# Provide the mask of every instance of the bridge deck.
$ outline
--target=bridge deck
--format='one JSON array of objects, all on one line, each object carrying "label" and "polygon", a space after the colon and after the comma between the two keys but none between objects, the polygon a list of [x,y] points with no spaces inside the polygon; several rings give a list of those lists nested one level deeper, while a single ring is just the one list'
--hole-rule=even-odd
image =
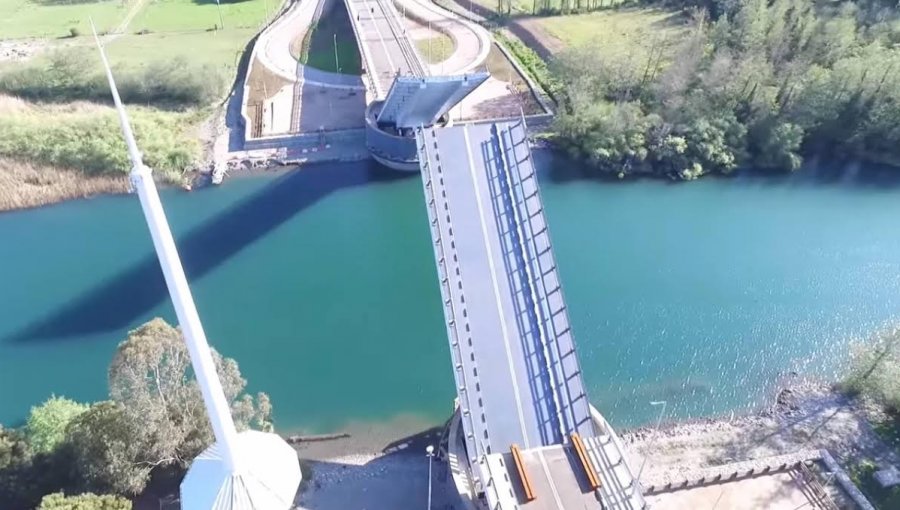
[{"label": "bridge deck", "polygon": [[423,177],[439,273],[470,460],[494,452],[507,451],[513,443],[524,449],[565,443],[569,433],[578,432],[586,437],[594,435],[587,399],[585,395],[544,218],[523,125],[519,122],[420,130],[418,138]]},{"label": "bridge deck", "polygon": [[426,76],[427,72],[409,38],[391,0],[345,0],[353,29],[356,34],[362,57],[376,97],[384,98],[389,90],[394,78],[397,74],[403,75]]}]

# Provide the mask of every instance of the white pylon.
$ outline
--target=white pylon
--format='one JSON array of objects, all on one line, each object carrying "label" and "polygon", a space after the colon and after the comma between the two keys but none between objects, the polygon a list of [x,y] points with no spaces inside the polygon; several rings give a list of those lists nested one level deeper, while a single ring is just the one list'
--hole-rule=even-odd
[{"label": "white pylon", "polygon": [[215,366],[158,193],[149,168],[143,164],[126,112],[121,102],[105,52],[91,20],[92,27],[109,83],[132,165],[129,176],[132,188],[138,194],[142,208],[186,344],[215,437],[217,441],[195,459],[181,486],[181,507],[185,510],[237,509],[246,510],[287,510],[291,507],[302,477],[296,452],[282,438],[274,434],[252,431],[237,433]]}]

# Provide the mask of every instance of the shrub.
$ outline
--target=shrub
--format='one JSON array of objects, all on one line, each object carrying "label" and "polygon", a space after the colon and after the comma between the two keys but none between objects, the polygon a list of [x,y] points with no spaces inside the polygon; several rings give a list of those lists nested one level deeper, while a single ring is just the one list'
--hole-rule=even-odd
[{"label": "shrub", "polygon": [[0,427],[0,504],[4,510],[30,510],[36,508],[42,496],[69,485],[71,481],[71,461],[66,448],[57,448],[53,453],[33,455],[24,435],[12,430]]},{"label": "shrub", "polygon": [[[63,102],[82,100],[101,102],[111,102],[111,97],[106,78],[96,58],[84,49],[70,49],[53,52],[43,64],[27,63],[9,67],[0,73],[0,92],[33,100]],[[223,94],[224,79],[220,72],[212,66],[192,64],[182,57],[154,62],[142,68],[115,68],[117,86],[123,101],[142,104],[159,103],[177,106],[204,106],[214,101]],[[95,63],[86,67],[85,62]]]},{"label": "shrub", "polygon": [[495,32],[495,36],[499,42],[509,49],[522,66],[527,73],[555,100],[558,87],[558,83],[553,78],[545,61],[532,49],[517,39],[508,37],[499,32]]},{"label": "shrub", "polygon": [[[0,155],[33,161],[58,167],[80,170],[87,174],[126,173],[131,167],[114,110],[104,109],[102,111],[80,112],[59,114],[53,111],[0,117]],[[199,143],[185,133],[192,119],[188,114],[161,112],[133,107],[129,112],[137,140],[142,150],[144,162],[166,181],[177,182],[182,172],[193,164],[199,153]]]},{"label": "shrub", "polygon": [[70,31],[70,37],[75,38],[81,36],[81,30],[76,27],[71,27],[69,33]]},{"label": "shrub", "polygon": [[851,347],[850,369],[842,384],[843,389],[851,393],[856,393],[868,396],[883,404],[889,412],[896,414],[900,413],[900,327],[894,326],[880,331],[867,340],[854,343]]},{"label": "shrub", "polygon": [[26,425],[25,430],[30,446],[35,453],[48,453],[52,451],[64,440],[66,427],[76,417],[87,410],[89,406],[61,397],[53,396],[41,405],[32,407]]},{"label": "shrub", "polygon": [[62,493],[55,493],[46,496],[42,499],[38,510],[132,510],[132,502],[119,496],[107,495],[98,495],[91,493],[87,493],[74,496],[66,496]]}]

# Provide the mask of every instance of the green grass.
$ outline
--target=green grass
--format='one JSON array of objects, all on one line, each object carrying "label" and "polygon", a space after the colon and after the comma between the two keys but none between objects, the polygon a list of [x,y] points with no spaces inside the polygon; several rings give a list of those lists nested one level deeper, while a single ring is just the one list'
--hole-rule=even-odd
[{"label": "green grass", "polygon": [[527,46],[519,39],[507,36],[501,31],[496,31],[494,35],[497,42],[507,48],[514,58],[531,78],[552,97],[556,91],[556,86],[552,76],[548,69],[546,62],[531,48]]},{"label": "green grass", "polygon": [[874,477],[874,474],[877,469],[873,463],[865,461],[860,464],[852,467],[849,474],[854,483],[859,487],[876,509],[883,510],[894,510],[900,508],[900,487],[896,487],[888,489],[883,489]]},{"label": "green grass", "polygon": [[440,33],[439,35],[430,38],[415,40],[415,44],[419,53],[426,62],[430,64],[437,64],[444,61],[453,54],[455,47],[453,39],[446,34]]},{"label": "green grass", "polygon": [[873,429],[881,438],[886,443],[894,449],[900,449],[900,416],[888,415],[872,422]]},{"label": "green grass", "polygon": [[[76,105],[70,106],[30,105],[16,114],[0,116],[0,155],[50,166],[79,170],[88,175],[124,173],[128,171],[130,164],[114,110],[108,107]],[[182,112],[166,112],[147,108],[131,107],[129,113],[145,162],[167,181],[177,182],[183,171],[194,163],[200,152],[199,142],[191,135],[192,128],[207,113],[201,110],[193,110]]]},{"label": "green grass", "polygon": [[[174,32],[204,30],[212,28],[220,24],[219,11],[214,0],[204,0],[198,3],[193,0],[147,0],[148,3],[131,23],[129,32],[148,30],[152,32]],[[251,28],[257,30],[266,20],[267,4],[270,17],[274,15],[283,0],[249,0],[237,1],[221,0],[221,11],[225,29],[242,28]]]},{"label": "green grass", "polygon": [[[310,47],[301,49],[301,62],[311,67],[325,71],[356,75],[361,74],[361,58],[359,54],[358,47],[350,22],[349,17],[342,3],[336,5],[329,13],[325,13],[314,27],[312,32],[304,42]],[[337,52],[337,63],[335,59],[335,44]]]},{"label": "green grass", "polygon": [[235,69],[241,53],[255,33],[254,29],[238,29],[234,28],[215,32],[170,33],[152,33],[144,35],[127,35],[119,37],[107,46],[108,57],[113,65],[144,66],[157,60],[169,60],[176,57],[184,57],[187,61],[199,64],[210,64],[231,74]]},{"label": "green grass", "polygon": [[47,37],[54,38],[70,36],[70,28],[77,28],[84,36],[90,33],[89,19],[93,18],[98,30],[103,31],[112,29],[124,18],[132,1],[109,0],[93,2],[58,0],[0,0],[0,39],[6,39],[32,37]]},{"label": "green grass", "polygon": [[[513,17],[532,14],[535,7],[533,0],[512,0],[511,13]],[[500,8],[497,0],[470,0],[476,5],[478,5],[496,14]],[[631,0],[594,0],[596,4],[599,8],[608,8],[617,5],[623,4]],[[550,9],[559,10],[563,7],[561,0],[555,0],[550,3]],[[589,0],[582,0],[582,11],[587,11]],[[570,5],[570,9],[577,10],[576,0],[571,0]],[[507,7],[507,0],[503,0],[503,5],[502,7],[504,14]],[[468,0],[462,0],[464,7],[468,8]],[[445,0],[444,1],[453,2],[456,0]],[[540,8],[540,1],[537,6]]]},{"label": "green grass", "polygon": [[536,21],[543,30],[566,46],[572,46],[593,43],[598,44],[604,51],[614,54],[629,54],[640,48],[646,48],[655,41],[678,41],[687,31],[681,13],[653,8],[631,8],[629,9],[600,11],[583,14],[543,17]]}]

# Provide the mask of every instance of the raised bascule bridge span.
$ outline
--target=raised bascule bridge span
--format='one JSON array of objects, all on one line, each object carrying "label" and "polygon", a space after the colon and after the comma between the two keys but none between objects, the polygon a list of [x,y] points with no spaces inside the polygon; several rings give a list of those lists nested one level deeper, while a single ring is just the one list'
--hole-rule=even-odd
[{"label": "raised bascule bridge span", "polygon": [[452,125],[448,112],[490,77],[485,71],[451,76],[432,76],[408,38],[392,0],[345,0],[367,71],[370,102],[366,114],[367,145],[373,157],[393,169],[421,172],[458,399],[446,450],[459,493],[477,507],[495,509],[645,509],[640,486],[628,464],[622,444],[599,412],[590,405],[584,385],[528,142],[526,119]]},{"label": "raised bascule bridge span", "polygon": [[416,130],[417,146],[458,397],[457,425],[449,440],[450,463],[461,492],[490,509],[636,509],[645,507],[639,484],[635,481],[616,433],[590,404],[586,394],[544,213],[524,120],[445,127],[421,127]]},{"label": "raised bascule bridge span", "polygon": [[507,510],[641,509],[646,507],[639,483],[634,477],[618,437],[599,412],[590,405],[583,380],[528,143],[526,119],[453,124],[449,112],[491,77],[479,71],[491,45],[488,33],[453,19],[457,51],[450,75],[434,76],[435,66],[426,66],[410,40],[394,1],[403,2],[404,9],[417,9],[416,18],[439,22],[440,8],[417,0],[344,0],[363,59],[367,92],[365,143],[372,157],[391,169],[422,173],[423,190],[437,268],[457,396],[456,412],[450,423],[446,451],[454,481],[467,507]]}]

